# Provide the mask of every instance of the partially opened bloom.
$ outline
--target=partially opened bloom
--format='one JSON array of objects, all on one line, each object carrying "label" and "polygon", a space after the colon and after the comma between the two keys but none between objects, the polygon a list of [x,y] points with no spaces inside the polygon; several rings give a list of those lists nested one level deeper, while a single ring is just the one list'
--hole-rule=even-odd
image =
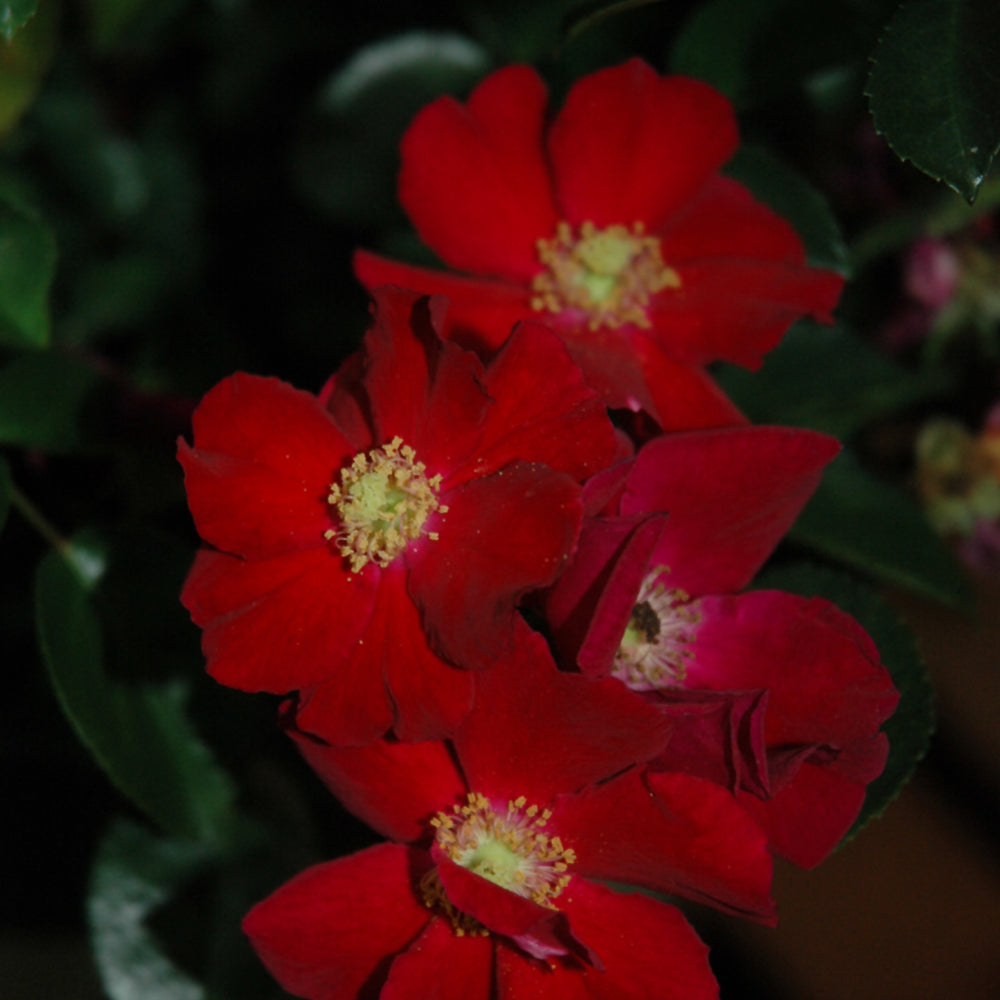
[{"label": "partially opened bloom", "polygon": [[730,787],[740,802],[763,822],[776,852],[805,867],[818,863],[840,840],[860,811],[867,784],[884,769],[888,743],[879,730],[899,698],[870,638],[858,623],[827,601],[773,591],[742,592],[816,487],[821,470],[839,447],[833,439],[807,431],[757,427],[669,435],[645,444],[633,461],[601,473],[588,484],[584,498],[595,516],[586,518],[576,556],[548,597],[547,612],[558,647],[587,675],[616,677],[660,706],[678,726],[658,765],[706,777]]},{"label": "partially opened bloom", "polygon": [[194,444],[178,446],[190,508],[201,537],[212,546],[199,553],[181,598],[203,631],[203,648],[213,677],[243,690],[307,693],[299,724],[336,743],[375,739],[391,728],[403,739],[426,739],[447,733],[470,706],[472,691],[468,669],[485,667],[508,646],[522,624],[515,607],[523,592],[552,582],[575,544],[581,513],[579,481],[605,465],[615,450],[614,433],[603,408],[556,337],[545,329],[518,329],[490,364],[436,334],[432,313],[442,305],[389,289],[378,295],[375,321],[359,353],[344,364],[318,398],[274,379],[235,374],[210,391],[193,416]]},{"label": "partially opened bloom", "polygon": [[363,997],[457,1000],[523,1000],[528,997],[707,1000],[718,995],[703,946],[677,909],[639,893],[618,893],[592,880],[607,880],[683,895],[770,922],[770,859],[761,830],[725,791],[713,783],[683,774],[646,774],[641,767],[669,738],[669,722],[651,706],[612,680],[594,680],[557,671],[540,636],[527,632],[499,668],[479,676],[477,704],[456,730],[454,741],[410,744],[382,741],[362,747],[330,747],[290,729],[305,757],[347,806],[393,841],[305,871],[250,911],[243,926],[259,956],[286,990],[311,1000],[346,1000]]},{"label": "partially opened bloom", "polygon": [[445,96],[421,110],[402,140],[399,197],[420,236],[453,272],[407,266],[361,251],[355,256],[355,273],[368,288],[389,282],[450,296],[449,335],[489,352],[501,343],[513,322],[531,315],[559,332],[591,384],[611,406],[645,410],[666,429],[730,425],[743,419],[706,373],[706,364],[721,359],[755,368],[794,320],[807,314],[828,321],[843,283],[840,275],[807,267],[801,242],[790,225],[718,170],[735,152],[739,140],[732,107],[722,95],[699,81],[676,76],[662,77],[639,59],[578,80],[551,124],[546,119],[547,90],[535,71],[522,65],[503,69],[486,78],[464,104]]}]

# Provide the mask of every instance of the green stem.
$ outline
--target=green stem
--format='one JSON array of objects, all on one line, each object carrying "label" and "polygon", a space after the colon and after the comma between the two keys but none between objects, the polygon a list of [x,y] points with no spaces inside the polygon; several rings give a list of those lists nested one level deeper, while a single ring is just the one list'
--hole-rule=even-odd
[{"label": "green stem", "polygon": [[59,552],[65,554],[69,547],[69,543],[57,530],[52,524],[24,494],[10,481],[8,489],[11,504],[27,522],[31,524],[47,543]]},{"label": "green stem", "polygon": [[1000,207],[1000,172],[983,183],[975,203],[970,205],[954,194],[939,200],[928,209],[898,214],[874,225],[857,237],[851,246],[851,258],[854,270],[859,270],[880,257],[893,252],[923,236],[941,237],[968,227],[978,218]]}]

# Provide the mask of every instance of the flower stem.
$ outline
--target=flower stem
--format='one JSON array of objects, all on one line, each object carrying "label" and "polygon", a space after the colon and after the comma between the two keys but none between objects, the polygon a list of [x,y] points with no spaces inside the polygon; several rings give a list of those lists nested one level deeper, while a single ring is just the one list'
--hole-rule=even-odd
[{"label": "flower stem", "polygon": [[61,553],[65,553],[69,545],[67,541],[41,512],[13,483],[9,482],[8,487],[11,506],[18,510],[21,515],[42,537],[48,544]]}]

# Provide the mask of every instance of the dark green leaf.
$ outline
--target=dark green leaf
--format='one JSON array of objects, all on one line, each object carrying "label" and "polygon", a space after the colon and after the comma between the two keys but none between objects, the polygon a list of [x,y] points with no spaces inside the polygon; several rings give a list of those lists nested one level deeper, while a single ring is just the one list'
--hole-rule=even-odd
[{"label": "dark green leaf", "polygon": [[10,474],[9,463],[0,455],[0,530],[1,532],[5,524],[11,502],[13,483]]},{"label": "dark green leaf", "polygon": [[100,844],[91,877],[87,902],[87,915],[96,963],[106,992],[112,1000],[207,1000],[206,989],[166,955],[145,921],[176,894],[181,886],[205,868],[213,858],[207,846],[196,842],[160,839],[133,823],[121,820],[114,825]]},{"label": "dark green leaf", "polygon": [[849,451],[845,451],[828,467],[818,490],[791,530],[789,537],[794,541],[890,584],[897,585],[952,606],[966,606],[970,600],[965,580],[949,550],[930,527],[918,506],[904,493],[866,472]]},{"label": "dark green leaf", "polygon": [[0,4],[0,31],[5,39],[9,43],[19,29],[23,27],[34,14],[38,6],[38,0],[6,0]]},{"label": "dark green leaf", "polygon": [[856,618],[867,630],[878,647],[881,659],[890,672],[901,699],[895,713],[883,728],[889,739],[890,752],[887,764],[881,776],[869,785],[862,811],[847,837],[852,836],[871,819],[880,815],[897,794],[926,752],[934,726],[933,693],[914,637],[898,616],[873,589],[856,579],[828,568],[807,564],[795,564],[766,571],[757,581],[756,586],[785,590],[804,595],[825,597]]},{"label": "dark green leaf", "polygon": [[49,339],[49,316],[48,301],[49,289],[55,272],[56,254],[55,240],[46,226],[28,212],[8,201],[1,201],[0,206],[0,341],[10,345],[45,346]]},{"label": "dark green leaf", "polygon": [[809,262],[813,266],[831,269],[845,275],[849,272],[847,250],[838,225],[823,196],[803,177],[764,148],[746,144],[741,147],[734,158],[726,166],[724,172],[748,187],[755,196],[790,222],[804,242]]},{"label": "dark green leaf", "polygon": [[753,422],[790,424],[820,430],[844,440],[872,420],[899,411],[923,399],[942,394],[951,387],[947,375],[940,370],[908,371],[876,352],[844,326],[827,327],[803,320],[787,333],[780,345],[767,356],[763,368],[757,373],[734,367],[722,367],[717,374],[719,383]]},{"label": "dark green leaf", "polygon": [[295,160],[298,183],[311,199],[339,220],[364,223],[383,222],[393,217],[396,201],[395,178],[398,167],[398,141],[415,113],[440,94],[465,92],[488,69],[488,56],[475,42],[456,34],[414,32],[375,43],[360,50],[329,80],[320,95],[316,112],[308,124]]},{"label": "dark green leaf", "polygon": [[859,72],[874,38],[877,23],[871,20],[881,3],[855,3],[850,0],[711,0],[698,6],[675,41],[671,57],[671,70],[705,80],[727,95],[739,107],[773,100],[834,75]]},{"label": "dark green leaf", "polygon": [[[13,39],[0,46],[0,137],[11,132],[31,105],[50,67],[56,46],[56,33],[58,17],[55,3],[48,2]],[[13,5],[5,4],[8,10]]]},{"label": "dark green leaf", "polygon": [[663,2],[663,0],[615,0],[615,2],[598,4],[595,8],[588,4],[580,5],[582,9],[580,13],[572,13],[564,33],[567,39],[572,39],[600,25],[609,18],[636,8],[647,6],[651,4]]},{"label": "dark green leaf", "polygon": [[227,775],[217,766],[206,747],[192,731],[184,712],[185,686],[177,682],[161,685],[120,683],[110,678],[105,670],[102,628],[92,603],[90,591],[106,565],[99,547],[80,543],[64,554],[53,550],[44,557],[37,570],[35,595],[37,626],[42,653],[59,702],[78,735],[117,787],[168,832],[184,837],[214,841],[224,840],[230,832],[234,791]]},{"label": "dark green leaf", "polygon": [[898,9],[874,53],[867,89],[875,126],[901,158],[910,160],[922,171],[948,184],[971,202],[975,197],[1000,146],[1000,6],[993,0],[909,0]]},{"label": "dark green leaf", "polygon": [[107,383],[90,367],[69,357],[51,353],[39,353],[16,358],[0,370],[0,443],[60,452],[72,451],[99,443],[106,437],[108,420],[104,405]]}]

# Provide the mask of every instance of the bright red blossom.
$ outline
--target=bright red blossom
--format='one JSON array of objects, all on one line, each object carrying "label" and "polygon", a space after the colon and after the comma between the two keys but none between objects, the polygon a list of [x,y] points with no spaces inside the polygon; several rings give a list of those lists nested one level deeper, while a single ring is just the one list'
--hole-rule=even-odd
[{"label": "bright red blossom", "polygon": [[290,731],[309,763],[348,807],[394,842],[307,870],[250,911],[243,926],[264,963],[288,991],[313,1000],[365,997],[517,1000],[534,996],[567,1000],[610,1000],[624,996],[705,1000],[718,996],[703,946],[677,910],[640,894],[620,895],[592,880],[610,880],[686,896],[770,921],[770,866],[764,836],[730,796],[711,782],[685,775],[644,773],[635,763],[653,758],[669,738],[670,722],[652,706],[611,679],[593,680],[556,671],[542,638],[523,632],[510,656],[479,678],[477,704],[457,728],[453,744],[380,742],[363,747],[329,747],[291,727]]},{"label": "bright red blossom", "polygon": [[358,251],[354,270],[366,287],[394,283],[450,296],[449,336],[488,352],[498,347],[515,321],[533,315],[560,333],[590,383],[612,407],[644,408],[666,429],[730,425],[743,419],[703,370],[710,361],[722,359],[755,368],[794,320],[806,314],[828,321],[844,281],[838,274],[807,268],[802,243],[789,225],[718,170],[736,151],[738,136],[732,107],[722,95],[696,80],[662,76],[637,58],[578,80],[551,124],[546,122],[547,95],[543,82],[529,66],[508,67],[486,78],[464,104],[445,96],[423,109],[402,138],[399,198],[422,239],[458,274],[409,266]]},{"label": "bright red blossom", "polygon": [[880,726],[893,712],[899,698],[872,642],[860,625],[827,601],[772,591],[741,593],[797,515],[838,446],[834,440],[808,431],[761,427],[671,435],[645,444],[634,460],[597,475],[585,488],[588,511],[576,556],[549,596],[546,607],[557,645],[589,676],[613,675],[660,706],[676,724],[673,738],[654,766],[699,775],[726,785],[765,826],[774,851],[805,867],[817,864],[840,840],[860,811],[867,785],[884,768],[888,747]]},{"label": "bright red blossom", "polygon": [[442,305],[388,289],[376,296],[375,322],[359,352],[344,364],[318,398],[275,380],[237,373],[208,393],[193,417],[194,443],[178,445],[190,507],[200,534],[212,547],[199,553],[181,597],[200,627],[209,671],[221,682],[246,690],[304,693],[299,725],[332,742],[361,743],[392,729],[405,740],[439,737],[452,729],[472,702],[471,676],[465,668],[484,668],[509,646],[521,624],[515,605],[522,593],[553,581],[574,545],[581,515],[579,480],[601,469],[614,454],[615,438],[605,412],[556,337],[543,328],[521,327],[485,368],[473,353],[439,339],[435,329]]}]

